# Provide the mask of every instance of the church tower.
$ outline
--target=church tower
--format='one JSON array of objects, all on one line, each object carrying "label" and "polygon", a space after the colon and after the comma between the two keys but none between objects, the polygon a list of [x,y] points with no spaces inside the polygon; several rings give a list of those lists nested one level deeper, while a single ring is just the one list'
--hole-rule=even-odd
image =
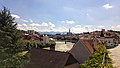
[{"label": "church tower", "polygon": [[70,36],[73,34],[71,32],[69,27],[69,32],[67,32],[67,35]]},{"label": "church tower", "polygon": [[70,31],[70,27],[69,29],[69,33],[72,33]]}]

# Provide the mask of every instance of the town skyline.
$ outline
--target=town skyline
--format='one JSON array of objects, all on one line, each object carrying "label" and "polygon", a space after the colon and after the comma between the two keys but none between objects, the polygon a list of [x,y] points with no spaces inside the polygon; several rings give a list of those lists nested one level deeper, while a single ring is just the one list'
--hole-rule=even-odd
[{"label": "town skyline", "polygon": [[[0,60],[0,68],[40,68],[87,68],[110,68],[119,67],[120,65],[119,61],[120,53],[120,31],[116,31],[112,29],[111,31],[110,29],[108,30],[104,29],[102,25],[101,27],[102,29],[101,31],[97,30],[94,30],[90,31],[90,27],[95,28],[95,27],[89,25],[89,26],[84,27],[84,29],[80,29],[81,26],[79,25],[75,28],[76,32],[78,31],[79,33],[72,33],[74,32],[70,30],[72,29],[73,31],[73,27],[69,25],[69,30],[62,34],[61,33],[51,34],[41,34],[41,30],[40,28],[44,28],[42,30],[47,31],[53,31],[57,30],[58,32],[60,29],[57,29],[56,25],[51,22],[41,24],[39,23],[33,23],[35,22],[31,19],[27,20],[22,19],[22,17],[14,14],[9,9],[4,6],[0,11],[0,55],[1,53]],[[72,24],[71,25],[75,26],[75,23],[67,21],[62,21],[62,25],[61,23],[58,23],[65,27],[67,25],[64,23],[68,22]],[[27,21],[24,23],[17,23],[21,20]],[[112,6],[109,6],[109,8],[112,8]],[[83,33],[81,33],[79,32],[83,31]],[[87,31],[83,30],[86,29]],[[37,30],[38,28],[38,32]]]},{"label": "town skyline", "polygon": [[89,32],[103,29],[110,30],[120,30],[120,23],[119,25],[120,18],[120,13],[119,15],[120,8],[119,10],[120,4],[119,6],[120,1],[119,0],[113,1],[115,0],[104,0],[100,1],[96,0],[93,1],[89,0],[74,0],[76,1],[68,0],[64,1],[64,0],[59,1],[55,0],[51,1],[47,0],[37,0],[31,1],[33,0],[26,1],[22,0],[16,1],[8,0],[10,1],[0,0],[0,8],[2,8],[4,6],[11,10],[12,16],[16,18],[16,22],[18,23],[17,27],[18,29],[27,30],[34,30],[40,32],[48,32],[52,31],[57,32],[67,32],[69,29],[70,27],[71,31],[72,32],[76,33]]}]

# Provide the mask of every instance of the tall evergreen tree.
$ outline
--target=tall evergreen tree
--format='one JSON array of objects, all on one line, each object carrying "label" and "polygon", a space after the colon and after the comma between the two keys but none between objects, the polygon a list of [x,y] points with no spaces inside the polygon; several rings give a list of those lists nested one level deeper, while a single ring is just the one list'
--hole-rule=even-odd
[{"label": "tall evergreen tree", "polygon": [[21,55],[17,54],[23,50],[22,47],[24,46],[19,45],[19,42],[18,44],[20,37],[20,32],[16,27],[17,23],[15,22],[15,18],[12,17],[10,11],[5,7],[1,10],[0,11],[0,68],[18,68],[22,67],[25,62],[23,58],[25,57],[23,56],[19,56]]}]

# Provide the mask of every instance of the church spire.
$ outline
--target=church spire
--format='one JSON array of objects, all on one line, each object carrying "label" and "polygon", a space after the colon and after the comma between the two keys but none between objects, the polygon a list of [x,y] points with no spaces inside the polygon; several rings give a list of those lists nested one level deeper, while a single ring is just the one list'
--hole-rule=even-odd
[{"label": "church spire", "polygon": [[70,32],[70,27],[69,29],[69,34]]}]

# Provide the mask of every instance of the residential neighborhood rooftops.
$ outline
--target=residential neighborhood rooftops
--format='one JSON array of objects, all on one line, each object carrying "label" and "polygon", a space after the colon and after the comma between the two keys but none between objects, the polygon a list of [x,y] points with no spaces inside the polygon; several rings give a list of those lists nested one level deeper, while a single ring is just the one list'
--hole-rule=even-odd
[{"label": "residential neighborhood rooftops", "polygon": [[89,40],[80,40],[75,44],[74,45],[70,51],[66,52],[54,51],[41,49],[39,48],[35,49],[35,48],[30,51],[29,54],[30,52],[30,56],[31,60],[30,63],[26,65],[26,68],[62,68],[67,66],[71,66],[69,67],[74,68],[79,67],[79,64],[81,64],[85,62],[93,52],[92,48],[91,50],[92,46],[90,44],[91,41]]},{"label": "residential neighborhood rooftops", "polygon": [[[66,52],[61,52],[55,51],[45,50],[38,48],[40,49],[32,49],[30,52],[30,56],[31,60],[29,64],[25,66],[27,67],[24,68],[63,68],[64,66],[72,64],[78,62],[71,56],[72,55]],[[68,59],[70,59],[69,61],[68,63]]]}]

